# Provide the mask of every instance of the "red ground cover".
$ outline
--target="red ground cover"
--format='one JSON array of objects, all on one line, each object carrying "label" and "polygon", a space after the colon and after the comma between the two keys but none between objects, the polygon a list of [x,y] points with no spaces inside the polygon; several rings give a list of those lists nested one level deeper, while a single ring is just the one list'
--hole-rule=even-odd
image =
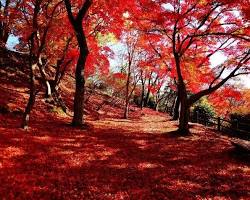
[{"label": "red ground cover", "polygon": [[114,199],[206,199],[210,198],[217,199],[250,199],[250,173],[249,156],[237,153],[226,137],[197,125],[193,125],[191,137],[175,137],[173,132],[176,128],[176,122],[170,121],[168,117],[148,109],[141,111],[137,109],[130,113],[132,117],[128,120],[119,119],[119,117],[112,118],[115,110],[106,110],[99,120],[88,118],[87,123],[89,125],[87,130],[74,129],[69,126],[70,118],[65,116],[61,118],[51,114],[42,114],[38,111],[33,114],[31,128],[28,132],[20,129],[20,117],[12,114],[0,115],[0,199],[99,199],[103,200]]}]

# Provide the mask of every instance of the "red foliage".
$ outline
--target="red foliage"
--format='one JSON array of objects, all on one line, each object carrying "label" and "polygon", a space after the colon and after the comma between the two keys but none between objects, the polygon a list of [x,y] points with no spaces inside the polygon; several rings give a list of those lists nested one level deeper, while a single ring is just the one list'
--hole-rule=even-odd
[{"label": "red foliage", "polygon": [[[128,120],[114,119],[104,119],[97,121],[88,121],[89,126],[87,130],[73,129],[69,126],[63,125],[65,121],[69,122],[69,118],[60,118],[63,123],[54,117],[38,115],[31,123],[33,128],[26,132],[17,128],[19,118],[9,115],[0,115],[0,144],[1,148],[0,157],[0,180],[2,184],[0,191],[0,197],[8,199],[143,199],[167,199],[218,198],[237,198],[247,199],[249,195],[249,165],[246,157],[233,156],[232,147],[228,141],[211,131],[195,125],[192,130],[193,135],[187,138],[175,138],[169,132],[176,129],[176,123],[168,121],[167,117],[146,108],[142,117]],[[108,112],[116,112],[112,110]]]}]

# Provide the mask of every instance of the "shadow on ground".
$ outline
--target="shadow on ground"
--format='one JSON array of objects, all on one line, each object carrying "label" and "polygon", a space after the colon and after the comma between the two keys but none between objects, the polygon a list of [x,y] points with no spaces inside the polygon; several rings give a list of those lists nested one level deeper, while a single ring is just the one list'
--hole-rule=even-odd
[{"label": "shadow on ground", "polygon": [[5,116],[5,123],[1,122],[0,131],[0,198],[5,199],[135,199],[189,199],[216,198],[247,199],[250,195],[250,167],[246,157],[239,156],[227,140],[216,135],[210,130],[206,130],[200,126],[192,126],[192,136],[175,138],[167,134],[176,128],[176,124],[163,117],[151,116],[146,116],[139,120],[122,120],[110,119],[98,121],[89,121],[90,126],[88,130],[73,129],[64,123],[46,118],[36,119],[32,124],[32,128],[29,133],[17,128],[18,119],[14,119],[12,115]]}]

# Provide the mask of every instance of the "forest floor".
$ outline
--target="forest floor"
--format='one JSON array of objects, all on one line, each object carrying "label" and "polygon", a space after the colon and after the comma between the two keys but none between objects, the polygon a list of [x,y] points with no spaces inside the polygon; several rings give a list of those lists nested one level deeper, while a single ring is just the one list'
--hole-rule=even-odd
[{"label": "forest floor", "polygon": [[[177,123],[164,114],[147,109],[141,110],[135,107],[131,107],[129,120],[122,119],[122,103],[116,103],[109,101],[109,95],[97,93],[90,95],[85,107],[86,129],[74,129],[69,125],[72,117],[65,114],[59,109],[44,102],[43,94],[39,93],[31,116],[30,129],[27,131],[20,129],[22,116],[28,97],[27,73],[17,63],[15,68],[6,66],[0,67],[0,199],[6,200],[19,199],[67,199],[71,200],[78,199],[87,199],[114,200],[128,199],[132,200],[179,199],[250,199],[250,157],[235,150],[228,138],[219,133],[196,124],[192,124],[191,135],[186,137],[177,137],[174,132],[177,128]],[[61,84],[62,96],[69,109],[72,109],[72,98],[74,90],[74,80],[68,75]],[[17,56],[8,53],[5,57],[11,56],[14,60],[19,60]],[[98,105],[104,105],[98,109]]]},{"label": "forest floor", "polygon": [[142,111],[136,109],[131,114],[131,118],[127,120],[107,116],[97,120],[87,119],[88,128],[86,130],[74,129],[68,125],[70,121],[69,116],[55,117],[51,114],[43,115],[35,113],[29,131],[25,131],[19,128],[21,116],[10,114],[0,115],[0,199],[6,199],[124,199],[209,199],[250,199],[250,164],[249,155],[239,155],[226,137],[220,135],[199,125],[193,124],[191,129],[192,135],[185,137],[175,137],[174,132],[178,124],[165,115],[146,108]]}]

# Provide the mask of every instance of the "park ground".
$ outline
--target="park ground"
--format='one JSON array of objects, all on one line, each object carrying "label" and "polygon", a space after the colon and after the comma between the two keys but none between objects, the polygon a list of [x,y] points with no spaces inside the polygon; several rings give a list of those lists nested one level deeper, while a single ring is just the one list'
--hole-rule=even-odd
[{"label": "park ground", "polygon": [[[9,67],[0,69],[0,191],[0,200],[59,199],[79,200],[77,199],[118,200],[126,199],[133,200],[176,199],[250,199],[250,159],[249,155],[236,151],[229,138],[220,133],[197,124],[191,124],[191,135],[184,137],[177,136],[176,132],[178,123],[165,114],[154,111],[147,108],[142,110],[131,105],[130,116],[128,120],[122,119],[123,111],[123,104],[114,102],[108,95],[101,92],[88,93],[88,101],[85,105],[85,118],[86,126],[83,130],[70,127],[72,113],[65,114],[58,108],[44,101],[44,96],[41,91],[37,96],[37,100],[31,116],[30,129],[26,131],[20,128],[22,116],[28,97],[27,73],[14,68]],[[74,88],[74,80],[71,76],[67,76],[61,85],[63,99],[71,111]]]},{"label": "park ground", "polygon": [[[250,168],[249,155],[245,155],[236,151],[226,136],[197,124],[192,124],[191,135],[184,137],[176,137],[175,132],[178,123],[164,114],[156,112],[146,108],[141,110],[133,106],[128,120],[121,119],[122,110],[116,109],[106,106],[99,113],[99,117],[86,116],[86,129],[75,129],[70,126],[71,117],[64,115],[57,115],[52,112],[42,112],[44,103],[38,103],[32,114],[31,127],[28,131],[20,130],[21,115],[16,112],[0,115],[0,199],[98,199],[102,200],[117,199],[151,199],[250,199]],[[15,98],[11,94],[10,103]]]}]

